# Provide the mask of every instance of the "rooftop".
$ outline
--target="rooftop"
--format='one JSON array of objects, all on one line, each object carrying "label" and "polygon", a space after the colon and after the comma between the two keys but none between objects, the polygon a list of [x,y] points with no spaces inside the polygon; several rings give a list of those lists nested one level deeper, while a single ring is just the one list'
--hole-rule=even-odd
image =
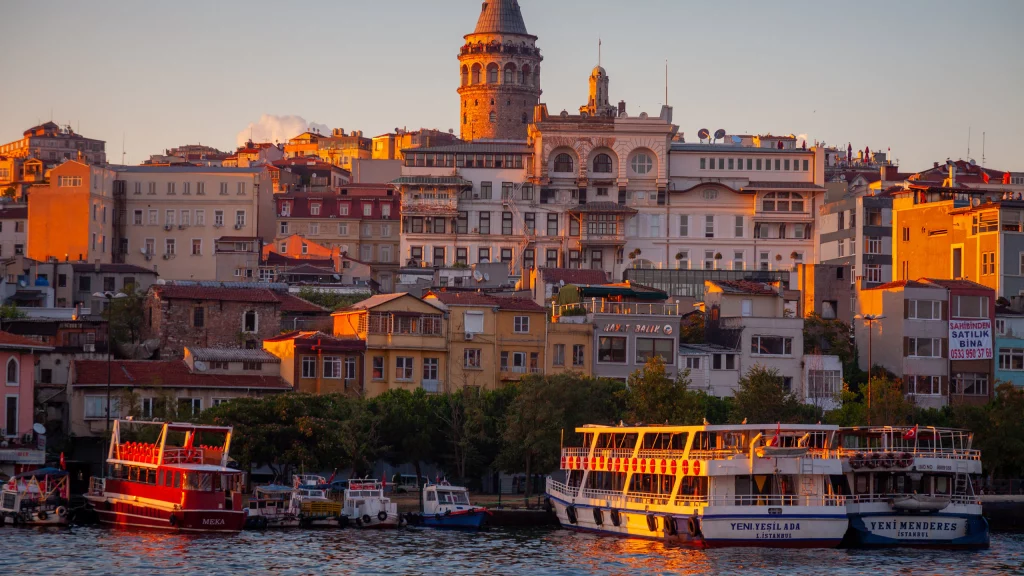
[{"label": "rooftop", "polygon": [[498,33],[528,35],[519,4],[517,0],[488,0],[483,3],[474,34]]},{"label": "rooftop", "polygon": [[911,280],[899,280],[864,289],[867,290],[883,290],[905,288],[915,288],[936,289],[940,286],[932,285],[919,281]]},{"label": "rooftop", "polygon": [[427,299],[433,297],[445,305],[468,306],[488,306],[508,311],[535,312],[543,313],[545,309],[531,300],[524,298],[495,296],[474,292],[463,292],[433,291],[428,294]]},{"label": "rooftop", "polygon": [[993,291],[993,289],[989,287],[969,280],[961,279],[944,279],[922,278],[922,280],[930,284],[934,284],[948,289],[959,290],[978,290]]},{"label": "rooftop", "polygon": [[357,303],[353,304],[342,311],[347,311],[368,310],[375,307],[408,295],[407,293],[378,294]]},{"label": "rooftop", "polygon": [[679,353],[683,355],[709,354],[718,353],[729,353],[736,354],[740,353],[740,350],[726,347],[710,343],[702,343],[698,344],[679,344]]},{"label": "rooftop", "polygon": [[177,299],[227,301],[261,303],[280,303],[279,298],[271,290],[263,288],[245,288],[213,287],[194,285],[154,285],[151,289],[162,299]]},{"label": "rooftop", "polygon": [[109,263],[103,264],[77,263],[72,265],[72,270],[76,273],[88,273],[93,272],[119,274],[117,273],[134,274],[150,274],[157,275],[156,271],[136,265],[128,264]]},{"label": "rooftop", "polygon": [[[275,294],[281,303],[281,313],[301,313],[326,314],[330,312],[329,310],[306,300],[302,298],[286,292]],[[324,274],[333,274],[333,271],[325,271]],[[292,270],[287,273],[294,273]]]},{"label": "rooftop", "polygon": [[316,346],[324,351],[357,351],[366,349],[366,341],[356,338],[342,338],[317,331],[294,331],[264,341],[267,342],[276,342],[293,341],[297,347],[309,347]]},{"label": "rooftop", "polygon": [[[292,386],[278,376],[268,376],[241,374],[224,374],[192,372],[182,360],[153,361],[149,360],[111,360],[110,383],[115,386],[146,387],[228,388],[235,389],[268,389],[284,391],[292,390]],[[108,374],[106,360],[75,360],[72,365],[75,376],[72,386],[106,386]]]},{"label": "rooftop", "polygon": [[8,332],[0,331],[0,349],[5,349],[47,351],[53,350],[53,347],[45,345],[35,340],[12,334]]},{"label": "rooftop", "polygon": [[255,349],[206,348],[200,348],[186,347],[186,349],[192,356],[195,360],[204,361],[245,362],[258,362],[281,363],[279,358],[263,350]]},{"label": "rooftop", "polygon": [[545,282],[552,283],[559,283],[583,285],[589,285],[602,284],[608,282],[608,274],[602,270],[540,267],[538,270],[541,277]]},{"label": "rooftop", "polygon": [[465,179],[460,176],[403,176],[392,181],[393,184],[402,185],[428,185],[441,186],[445,185],[452,186],[472,186],[472,182]]},{"label": "rooftop", "polygon": [[707,282],[720,288],[724,294],[743,294],[754,295],[779,296],[778,288],[772,284],[768,283],[755,282],[746,280],[708,280]]},{"label": "rooftop", "polygon": [[469,153],[492,154],[530,154],[534,150],[524,141],[476,141],[469,143],[463,143],[403,150],[403,153],[411,154],[426,153]]},{"label": "rooftop", "polygon": [[0,219],[6,220],[9,219],[27,219],[28,215],[28,210],[27,206],[21,205],[17,205],[9,206],[0,204]]}]

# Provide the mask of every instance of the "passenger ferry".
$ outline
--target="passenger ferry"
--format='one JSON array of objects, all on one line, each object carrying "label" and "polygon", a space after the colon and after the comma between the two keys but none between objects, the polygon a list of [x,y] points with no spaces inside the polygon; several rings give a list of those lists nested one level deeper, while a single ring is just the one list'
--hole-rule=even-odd
[{"label": "passenger ferry", "polygon": [[[179,532],[237,532],[243,528],[245,517],[242,500],[243,475],[240,471],[227,467],[232,428],[181,423],[146,422],[115,420],[107,460],[107,478],[90,478],[90,490],[85,496],[97,513],[100,522],[118,527],[144,528]],[[128,440],[134,437],[154,440],[150,442]],[[200,442],[214,442],[218,438],[217,444],[207,445]]]},{"label": "passenger ferry", "polygon": [[43,468],[22,473],[13,477],[5,484],[0,492],[0,524],[7,522],[15,525],[38,526],[67,526],[70,522],[68,507],[69,496],[68,473],[64,470],[53,468]]},{"label": "passenger ferry", "polygon": [[753,546],[776,547],[835,547],[842,541],[848,525],[838,447],[838,427],[823,425],[740,425],[686,426],[584,426],[575,430],[583,437],[583,447],[563,448],[560,468],[566,471],[566,483],[547,478],[547,496],[563,527],[626,537],[663,539],[697,547]]},{"label": "passenger ferry", "polygon": [[849,428],[841,430],[841,456],[852,493],[846,498],[850,522],[847,543],[852,546],[902,546],[952,548],[985,548],[989,546],[989,526],[982,514],[981,502],[974,489],[975,481],[982,472],[980,452],[972,448],[973,434],[963,430],[916,426],[912,427],[883,427]]}]

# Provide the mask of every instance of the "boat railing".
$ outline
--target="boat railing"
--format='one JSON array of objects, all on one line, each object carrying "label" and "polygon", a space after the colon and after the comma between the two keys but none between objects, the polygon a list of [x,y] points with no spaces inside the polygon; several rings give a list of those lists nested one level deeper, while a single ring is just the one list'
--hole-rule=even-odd
[{"label": "boat railing", "polygon": [[578,488],[548,478],[548,490],[568,498],[574,498],[578,497],[606,501],[611,507],[625,507],[630,504],[651,505],[668,505],[671,499],[669,494],[660,494],[633,492],[626,494],[616,490],[604,490],[583,488],[582,493]]},{"label": "boat railing", "polygon": [[[734,449],[699,450],[691,450],[689,453],[689,458],[699,460],[726,460],[738,455],[742,455],[746,454],[746,451],[740,448]],[[682,457],[681,453],[679,457]]]},{"label": "boat railing", "polygon": [[[846,497],[855,503],[890,503],[895,499],[907,498],[920,495],[916,494],[892,493],[888,494],[863,494],[850,496]],[[958,494],[954,495],[936,495],[938,498],[949,497],[952,504],[967,505],[980,505],[981,501],[978,496],[963,494]]]},{"label": "boat railing", "polygon": [[90,477],[89,486],[89,494],[100,495],[105,492],[105,478]]},{"label": "boat railing", "polygon": [[981,460],[980,450],[967,449],[896,447],[865,447],[863,448],[840,448],[840,457],[849,457],[860,455],[893,454],[897,455],[908,454],[915,458],[931,458],[957,460]]},{"label": "boat railing", "polygon": [[725,496],[713,498],[710,502],[711,505],[724,506],[845,506],[846,498],[840,495],[737,495],[735,496]]},{"label": "boat railing", "polygon": [[200,448],[181,448],[177,449],[164,449],[162,463],[169,464],[203,463],[204,450]]}]

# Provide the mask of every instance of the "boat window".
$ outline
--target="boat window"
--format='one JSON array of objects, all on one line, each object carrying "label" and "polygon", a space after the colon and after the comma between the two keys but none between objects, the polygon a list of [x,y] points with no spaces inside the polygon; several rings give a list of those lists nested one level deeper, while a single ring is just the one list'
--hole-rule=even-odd
[{"label": "boat window", "polygon": [[181,475],[182,477],[181,472],[176,471],[174,472],[173,483],[173,487],[176,488],[180,488],[182,480]]},{"label": "boat window", "polygon": [[950,485],[949,478],[945,476],[938,476],[934,478],[934,494],[950,494]]},{"label": "boat window", "polygon": [[134,467],[129,467],[128,472],[128,481],[138,481],[138,468]]},{"label": "boat window", "polygon": [[870,492],[869,487],[869,483],[870,475],[867,473],[855,474],[854,481],[854,488],[855,494],[867,494]]},{"label": "boat window", "polygon": [[156,470],[150,469],[147,472],[147,480],[146,480],[148,484],[156,484]]},{"label": "boat window", "polygon": [[907,488],[908,483],[905,475],[898,475],[894,477],[894,493],[900,494],[904,494],[908,493]]},{"label": "boat window", "polygon": [[847,496],[850,495],[849,486],[845,476],[841,475],[832,475],[828,477],[830,485],[830,494],[835,494]]},{"label": "boat window", "polygon": [[163,486],[164,484],[164,472],[163,470],[159,470],[158,472],[157,470],[157,485]]},{"label": "boat window", "polygon": [[436,501],[436,496],[434,492],[428,492],[426,498],[427,501],[432,501],[430,502]]},{"label": "boat window", "polygon": [[258,509],[259,505],[263,502],[255,500],[251,500],[249,504],[250,509],[254,509],[252,510]]}]

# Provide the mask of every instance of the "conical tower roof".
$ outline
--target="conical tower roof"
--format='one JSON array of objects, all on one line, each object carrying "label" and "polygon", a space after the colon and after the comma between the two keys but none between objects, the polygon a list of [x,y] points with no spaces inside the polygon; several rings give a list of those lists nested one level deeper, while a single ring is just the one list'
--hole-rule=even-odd
[{"label": "conical tower roof", "polygon": [[495,33],[529,35],[522,16],[520,7],[517,0],[488,0],[483,2],[482,9],[474,34]]}]

